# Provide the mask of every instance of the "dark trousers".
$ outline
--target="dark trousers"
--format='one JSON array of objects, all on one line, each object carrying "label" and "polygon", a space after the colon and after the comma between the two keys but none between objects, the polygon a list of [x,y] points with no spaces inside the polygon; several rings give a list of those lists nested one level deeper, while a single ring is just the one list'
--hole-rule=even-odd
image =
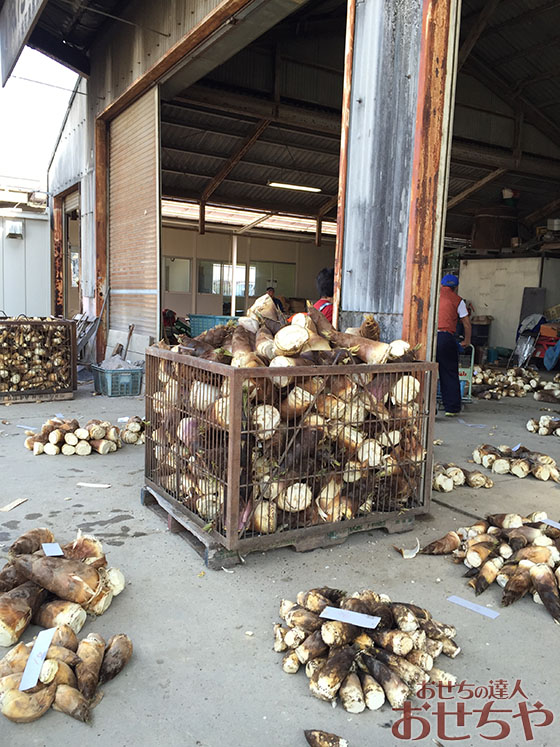
[{"label": "dark trousers", "polygon": [[445,411],[448,412],[458,413],[461,409],[461,395],[459,379],[458,366],[459,362],[457,344],[455,338],[451,333],[438,331],[437,340],[436,359],[439,365],[439,372],[440,388]]}]

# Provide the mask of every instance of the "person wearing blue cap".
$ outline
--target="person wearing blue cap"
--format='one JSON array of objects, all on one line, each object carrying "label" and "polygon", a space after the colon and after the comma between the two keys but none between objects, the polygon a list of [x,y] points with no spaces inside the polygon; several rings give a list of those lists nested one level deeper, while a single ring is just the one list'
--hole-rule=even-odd
[{"label": "person wearing blue cap", "polygon": [[461,395],[458,366],[459,362],[458,354],[458,347],[455,336],[458,320],[463,323],[465,338],[462,344],[463,348],[471,344],[471,326],[465,302],[457,293],[459,281],[457,275],[447,274],[441,279],[441,286],[438,317],[438,327],[436,357],[439,367],[440,389],[446,416],[452,417],[461,411]]}]

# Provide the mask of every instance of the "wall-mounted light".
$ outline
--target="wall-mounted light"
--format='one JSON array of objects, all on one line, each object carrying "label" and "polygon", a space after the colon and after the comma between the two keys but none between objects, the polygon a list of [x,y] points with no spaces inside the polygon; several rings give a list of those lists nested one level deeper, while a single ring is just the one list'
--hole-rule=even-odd
[{"label": "wall-mounted light", "polygon": [[320,188],[302,185],[298,185],[273,181],[269,181],[266,186],[277,188],[299,191],[318,193],[322,191]]},{"label": "wall-mounted light", "polygon": [[24,232],[23,221],[6,221],[6,238],[23,239],[24,237]]}]

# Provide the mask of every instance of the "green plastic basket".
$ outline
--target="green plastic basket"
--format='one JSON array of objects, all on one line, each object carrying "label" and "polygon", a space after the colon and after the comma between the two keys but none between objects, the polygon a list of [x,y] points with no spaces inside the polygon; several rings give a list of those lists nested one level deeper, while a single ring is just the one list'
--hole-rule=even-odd
[{"label": "green plastic basket", "polygon": [[93,364],[91,367],[94,379],[94,387],[96,392],[110,397],[129,396],[137,396],[141,393],[143,377],[143,370],[139,368],[128,369],[107,370]]},{"label": "green plastic basket", "polygon": [[229,316],[205,315],[195,314],[190,314],[189,317],[191,329],[191,336],[195,337],[207,330],[219,325],[225,325],[231,320],[236,318],[236,317]]}]

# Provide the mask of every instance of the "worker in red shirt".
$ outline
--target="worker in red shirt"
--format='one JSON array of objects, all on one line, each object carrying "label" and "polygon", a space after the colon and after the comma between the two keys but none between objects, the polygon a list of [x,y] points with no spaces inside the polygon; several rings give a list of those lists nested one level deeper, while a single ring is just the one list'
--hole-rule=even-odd
[{"label": "worker in red shirt", "polygon": [[442,278],[439,304],[436,358],[439,365],[439,377],[441,394],[446,416],[452,417],[461,411],[461,396],[458,367],[459,361],[459,347],[455,336],[458,321],[461,320],[464,328],[464,341],[460,344],[465,348],[471,343],[471,325],[465,302],[457,293],[459,280],[456,275],[448,274]]},{"label": "worker in red shirt", "polygon": [[328,321],[332,323],[333,315],[334,278],[334,268],[323,268],[318,274],[316,278],[316,283],[320,298],[313,306],[322,313],[326,317]]}]

